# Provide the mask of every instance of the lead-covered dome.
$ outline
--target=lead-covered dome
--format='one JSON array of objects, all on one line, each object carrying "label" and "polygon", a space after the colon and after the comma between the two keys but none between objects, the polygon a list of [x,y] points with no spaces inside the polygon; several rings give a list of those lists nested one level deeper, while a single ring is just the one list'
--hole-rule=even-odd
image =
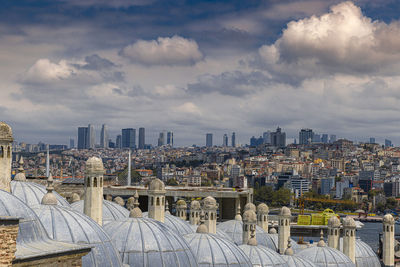
[{"label": "lead-covered dome", "polygon": [[104,226],[105,231],[109,234],[114,244],[121,256],[123,263],[132,266],[185,266],[189,267],[193,266],[197,266],[196,260],[188,245],[180,235],[164,224],[155,220],[148,218],[133,218],[129,217],[108,224]]},{"label": "lead-covered dome", "polygon": [[[11,193],[17,197],[30,207],[41,204],[42,197],[47,193],[45,186],[33,182],[15,181],[11,181]],[[71,208],[71,206],[66,199],[61,196],[57,192],[53,191],[53,193],[57,200],[57,204],[67,208]]]},{"label": "lead-covered dome", "polygon": [[[369,245],[361,240],[361,239],[357,238],[355,242],[355,262],[357,267],[377,267],[381,266],[380,263],[379,259],[377,255]],[[340,250],[343,251],[343,238],[340,238]]]},{"label": "lead-covered dome", "polygon": [[89,217],[77,211],[56,205],[37,205],[32,208],[43,224],[49,236],[53,239],[60,241],[72,243],[89,245],[93,246],[92,251],[82,258],[82,266],[101,266],[120,267],[122,264],[118,253],[114,247],[109,237],[100,225],[99,225]]},{"label": "lead-covered dome", "polygon": [[13,136],[12,129],[9,125],[4,122],[1,122],[0,120],[0,141],[4,141],[11,142],[13,141]]},{"label": "lead-covered dome", "polygon": [[282,256],[275,251],[271,249],[264,246],[256,245],[240,245],[239,247],[248,257],[253,265],[253,266],[266,267],[289,267],[289,266]]},{"label": "lead-covered dome", "polygon": [[338,250],[330,247],[326,246],[325,242],[321,239],[318,243],[318,245],[301,250],[295,254],[297,256],[309,260],[317,266],[322,267],[355,267],[355,265],[350,258]]},{"label": "lead-covered dome", "polygon": [[[127,218],[129,215],[129,210],[113,202],[107,200],[103,200],[103,216],[102,214],[103,225],[112,221],[114,221],[120,219]],[[73,209],[79,212],[84,213],[84,200],[80,200],[71,204],[72,209]]]},{"label": "lead-covered dome", "polygon": [[[178,217],[172,215],[168,212],[166,212],[164,218],[164,224],[171,228],[172,229],[177,233],[181,235],[185,235],[187,234],[194,233],[195,231],[188,222],[185,221]],[[144,212],[143,215],[143,217],[148,217],[148,212]]]},{"label": "lead-covered dome", "polygon": [[[240,245],[243,244],[243,221],[239,220],[231,220],[224,222],[217,225],[217,230],[219,230],[223,231],[233,240],[236,245]],[[273,240],[268,233],[265,232],[261,227],[257,226],[256,227],[256,238],[257,240],[259,245],[262,245],[272,249],[276,251],[278,249],[277,248]]]},{"label": "lead-covered dome", "polygon": [[288,266],[293,267],[316,267],[316,265],[312,262],[309,260],[299,257],[295,255],[282,255],[283,259],[287,262]]},{"label": "lead-covered dome", "polygon": [[198,266],[203,267],[215,266],[222,267],[236,266],[241,267],[251,267],[252,265],[249,258],[247,256],[241,249],[233,243],[214,234],[204,233],[192,233],[194,234],[185,235],[184,237],[193,252],[198,264]]}]

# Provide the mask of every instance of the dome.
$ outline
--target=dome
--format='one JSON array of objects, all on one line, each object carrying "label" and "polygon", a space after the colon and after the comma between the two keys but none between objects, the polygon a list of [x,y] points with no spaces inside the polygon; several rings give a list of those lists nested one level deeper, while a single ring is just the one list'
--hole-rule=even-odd
[{"label": "dome", "polygon": [[294,256],[282,255],[283,259],[287,262],[288,266],[293,267],[316,267],[316,265],[312,262],[306,259],[293,255]]},{"label": "dome", "polygon": [[283,207],[282,207],[279,213],[279,216],[291,216],[291,212],[290,209],[285,206]]},{"label": "dome", "polygon": [[[279,238],[275,228],[271,228],[270,231],[269,236],[273,241],[275,245],[276,248],[278,248],[278,242]],[[292,248],[294,252],[296,252],[302,248],[300,246],[295,240],[291,239],[290,238],[291,242],[291,248]],[[270,233],[273,232],[275,233]]]},{"label": "dome", "polygon": [[[220,230],[225,232],[235,244],[240,245],[242,244],[243,238],[243,221],[235,220],[231,220],[218,224],[217,226],[217,230]],[[256,227],[256,238],[258,242],[259,245],[262,245],[272,249],[276,251],[277,247],[275,243],[269,234],[265,233],[265,232],[261,227],[257,226]]]},{"label": "dome", "polygon": [[392,224],[394,223],[394,219],[392,215],[388,213],[389,214],[384,215],[383,219],[383,223],[388,223]]},{"label": "dome", "polygon": [[204,209],[215,209],[217,208],[217,204],[215,198],[214,198],[210,196],[209,196],[203,199],[203,205]]},{"label": "dome", "polygon": [[327,246],[325,244],[322,239],[322,242],[320,241],[317,246],[306,248],[297,252],[296,256],[303,258],[312,262],[319,267],[355,267],[355,265],[350,258],[338,250]]},{"label": "dome", "polygon": [[121,256],[123,263],[132,266],[197,266],[195,258],[187,243],[181,236],[162,223],[149,218],[124,218],[104,226],[105,231],[109,234],[114,244]]},{"label": "dome", "polygon": [[85,172],[88,173],[97,173],[102,174],[104,173],[104,169],[102,160],[100,158],[96,157],[91,157],[86,161]]},{"label": "dome", "polygon": [[12,130],[10,126],[4,122],[1,122],[0,120],[0,141],[4,141],[11,142],[13,141],[13,135]]},{"label": "dome", "polygon": [[201,208],[200,203],[199,201],[195,200],[193,200],[190,205],[190,209],[199,209]]},{"label": "dome", "polygon": [[257,222],[257,218],[256,213],[251,209],[249,209],[245,211],[243,215],[243,221],[248,222],[255,223]]},{"label": "dome", "polygon": [[[102,217],[103,221],[103,225],[111,221],[114,221],[118,219],[127,218],[129,215],[129,211],[123,207],[113,202],[105,200],[103,200],[103,213]],[[73,209],[79,212],[84,213],[84,200],[80,200],[71,204],[72,209]]]},{"label": "dome", "polygon": [[248,257],[253,265],[253,266],[268,267],[290,267],[281,255],[275,251],[269,248],[262,246],[256,245],[258,246],[248,245],[240,245],[239,247]]},{"label": "dome", "polygon": [[[174,216],[169,213],[165,213],[164,220],[164,224],[171,228],[171,229],[175,230],[175,232],[181,235],[184,235],[192,233],[196,232],[197,226],[196,229],[193,229],[189,223],[185,221],[178,217]],[[143,217],[148,217],[148,212],[144,212],[143,215]]]},{"label": "dome", "polygon": [[178,208],[185,209],[187,208],[187,205],[185,201],[181,199],[182,200],[178,200],[176,203],[176,207]]},{"label": "dome", "polygon": [[[47,193],[46,187],[40,184],[32,182],[17,181],[13,180],[11,183],[11,191],[13,195],[17,197],[30,207],[41,204],[42,197]],[[67,208],[71,208],[71,206],[66,199],[65,199],[60,195],[57,192],[53,191],[53,193],[56,197],[58,206],[59,205]]]},{"label": "dome", "polygon": [[356,226],[354,219],[348,216],[346,216],[343,220],[343,227],[346,227],[355,228]]},{"label": "dome", "polygon": [[340,226],[340,220],[335,216],[331,216],[328,221],[328,227],[335,228],[341,227]]},{"label": "dome", "polygon": [[235,266],[242,267],[251,267],[252,265],[249,259],[243,251],[232,242],[222,238],[217,235],[213,234],[203,233],[195,233],[193,234],[185,235],[184,238],[193,252],[198,264],[198,266],[203,267],[215,266],[222,267]]},{"label": "dome", "polygon": [[115,249],[109,237],[100,225],[99,225],[89,217],[81,213],[74,210],[55,205],[37,205],[32,208],[43,224],[50,238],[60,241],[72,243],[89,245],[93,246],[91,252],[82,258],[82,266],[108,266],[112,267],[117,266],[122,266],[122,264],[118,253]]},{"label": "dome", "polygon": [[[355,258],[356,266],[359,267],[377,267],[381,266],[380,261],[377,255],[369,245],[361,240],[361,239],[357,238],[355,244]],[[342,252],[343,248],[343,238],[340,238],[340,249]]]},{"label": "dome", "polygon": [[40,256],[46,254],[59,254],[60,252],[77,250],[82,248],[82,246],[54,241],[49,238],[46,231],[34,211],[19,199],[6,191],[0,190],[0,216],[8,216],[20,218],[17,239],[17,250],[15,254],[16,258]]},{"label": "dome", "polygon": [[257,208],[257,213],[260,214],[267,214],[269,213],[269,209],[267,205],[264,203],[262,203],[258,205]]},{"label": "dome", "polygon": [[165,190],[165,186],[163,182],[160,179],[156,178],[154,179],[152,179],[149,185],[149,190],[154,191],[163,191]]},{"label": "dome", "polygon": [[251,202],[247,203],[244,207],[244,211],[250,210],[254,210],[252,211],[256,212],[256,206],[252,203]]}]

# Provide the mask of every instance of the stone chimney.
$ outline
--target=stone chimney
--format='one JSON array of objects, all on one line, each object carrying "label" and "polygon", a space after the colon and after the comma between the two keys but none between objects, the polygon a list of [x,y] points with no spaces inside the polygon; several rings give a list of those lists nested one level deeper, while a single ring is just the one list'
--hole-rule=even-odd
[{"label": "stone chimney", "polygon": [[96,157],[90,157],[86,162],[86,166],[85,175],[86,173],[84,188],[85,186],[84,207],[84,214],[90,217],[94,220],[100,225],[102,225],[103,203],[103,181],[104,169],[103,164],[101,159]]},{"label": "stone chimney", "polygon": [[269,210],[268,206],[264,203],[262,203],[257,206],[257,225],[262,228],[267,234],[268,232],[268,216]]},{"label": "stone chimney", "polygon": [[340,232],[340,220],[335,216],[331,216],[328,221],[328,246],[334,248],[338,250],[340,250],[339,246]]},{"label": "stone chimney", "polygon": [[176,216],[180,218],[185,221],[186,221],[187,213],[187,206],[186,202],[182,199],[180,200],[178,200],[176,204]]},{"label": "stone chimney", "polygon": [[205,218],[205,225],[206,225],[209,232],[215,234],[216,232],[217,211],[218,205],[214,197],[209,196],[204,199],[203,200],[203,210]]},{"label": "stone chimney", "polygon": [[395,222],[393,216],[390,214],[386,214],[383,218],[383,244],[382,255],[382,259],[384,266],[395,266],[394,263],[394,250],[395,246],[394,231],[394,226]]},{"label": "stone chimney", "polygon": [[290,227],[291,213],[290,209],[284,206],[281,209],[278,216],[279,225],[278,226],[278,252],[283,255],[287,247],[288,243],[287,243],[290,236]]},{"label": "stone chimney", "polygon": [[346,255],[355,263],[355,246],[356,234],[355,236],[356,225],[354,219],[348,216],[343,220],[343,253]]},{"label": "stone chimney", "polygon": [[193,200],[190,205],[190,213],[189,218],[190,224],[194,225],[198,225],[200,223],[200,219],[201,207],[199,201],[195,200]]},{"label": "stone chimney", "polygon": [[243,226],[242,241],[243,244],[247,244],[249,240],[251,237],[251,233],[256,231],[256,227],[257,219],[256,213],[251,209],[247,209],[243,214],[243,219],[242,217],[243,222]]},{"label": "stone chimney", "polygon": [[148,204],[148,217],[157,220],[161,222],[164,222],[165,216],[165,196],[166,192],[164,183],[163,183],[160,179],[156,178],[150,181],[148,192],[149,201]]},{"label": "stone chimney", "polygon": [[11,193],[11,177],[12,157],[12,148],[13,136],[11,127],[4,122],[0,122],[0,189]]}]

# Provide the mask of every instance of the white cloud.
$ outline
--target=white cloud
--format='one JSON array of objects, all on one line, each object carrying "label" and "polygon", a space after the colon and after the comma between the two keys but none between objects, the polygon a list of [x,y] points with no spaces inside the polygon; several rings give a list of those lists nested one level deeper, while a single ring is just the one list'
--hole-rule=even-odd
[{"label": "white cloud", "polygon": [[60,80],[66,79],[72,75],[75,71],[74,67],[69,66],[65,60],[62,60],[57,63],[53,63],[48,59],[40,59],[32,66],[31,66],[24,76],[24,82],[37,84],[38,83],[50,82]]},{"label": "white cloud", "polygon": [[177,36],[170,37],[160,37],[156,40],[147,41],[145,40],[140,40],[126,47],[121,51],[121,55],[125,56],[134,62],[146,65],[192,65],[201,60],[202,60],[203,56],[198,47],[196,41]]},{"label": "white cloud", "polygon": [[374,21],[363,15],[361,9],[351,2],[344,2],[331,7],[330,12],[319,16],[313,16],[288,23],[281,36],[274,44],[262,46],[259,50],[262,65],[272,72],[294,75],[302,78],[310,76],[339,73],[368,74],[372,73],[390,75],[394,74],[393,66],[398,64],[400,57],[400,25],[397,21],[390,24],[378,21]]}]

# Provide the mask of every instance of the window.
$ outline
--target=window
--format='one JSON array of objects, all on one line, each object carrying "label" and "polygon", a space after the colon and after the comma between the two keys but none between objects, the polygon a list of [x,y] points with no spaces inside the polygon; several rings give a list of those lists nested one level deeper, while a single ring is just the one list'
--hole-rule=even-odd
[{"label": "window", "polygon": [[151,197],[151,204],[153,207],[154,203],[154,199],[155,198]]},{"label": "window", "polygon": [[212,212],[211,215],[211,220],[214,220],[214,217]]},{"label": "window", "polygon": [[160,199],[158,196],[156,199],[156,205],[159,206],[160,206]]},{"label": "window", "polygon": [[1,158],[4,157],[4,150],[2,146],[0,146],[0,156]]},{"label": "window", "polygon": [[97,177],[95,177],[94,180],[94,185],[92,186],[97,187],[98,186],[97,181]]},{"label": "window", "polygon": [[165,197],[162,197],[162,205],[165,205]]},{"label": "window", "polygon": [[100,187],[103,187],[103,177],[98,178],[100,179]]},{"label": "window", "polygon": [[11,150],[9,146],[7,149],[7,157],[10,158],[11,158]]},{"label": "window", "polygon": [[90,187],[90,178],[88,177],[86,181],[86,186],[89,187]]}]

